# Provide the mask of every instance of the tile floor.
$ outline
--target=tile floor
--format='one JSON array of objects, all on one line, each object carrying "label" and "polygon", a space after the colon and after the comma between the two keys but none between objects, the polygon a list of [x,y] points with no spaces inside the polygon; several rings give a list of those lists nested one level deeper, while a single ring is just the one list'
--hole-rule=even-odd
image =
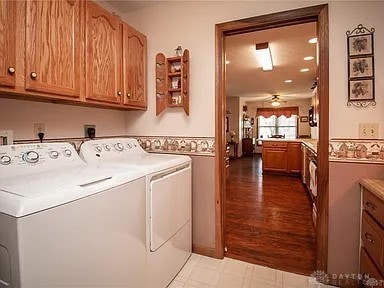
[{"label": "tile floor", "polygon": [[212,258],[196,254],[192,254],[189,260],[175,278],[168,288],[233,288],[318,288],[333,287],[317,283],[312,278],[252,264],[229,258],[219,259]]}]

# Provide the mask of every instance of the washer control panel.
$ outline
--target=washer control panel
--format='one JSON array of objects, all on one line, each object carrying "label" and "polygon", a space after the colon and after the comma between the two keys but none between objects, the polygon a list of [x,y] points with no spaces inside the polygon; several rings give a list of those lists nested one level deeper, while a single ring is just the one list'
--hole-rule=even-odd
[{"label": "washer control panel", "polygon": [[0,178],[8,177],[30,173],[40,172],[76,164],[84,164],[74,148],[70,143],[33,143],[31,144],[10,145],[0,146]]},{"label": "washer control panel", "polygon": [[86,142],[82,144],[80,151],[80,156],[87,162],[96,162],[101,159],[106,160],[112,160],[120,157],[123,155],[138,155],[146,153],[139,144],[137,140],[133,138],[112,138],[110,139],[105,139],[91,140]]}]

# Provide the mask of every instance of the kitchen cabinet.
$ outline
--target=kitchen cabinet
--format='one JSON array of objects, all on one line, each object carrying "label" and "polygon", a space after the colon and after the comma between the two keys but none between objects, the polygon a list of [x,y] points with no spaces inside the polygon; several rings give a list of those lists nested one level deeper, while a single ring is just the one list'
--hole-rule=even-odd
[{"label": "kitchen cabinet", "polygon": [[288,146],[287,142],[273,141],[263,141],[262,156],[263,171],[280,172],[287,172],[287,150]]},{"label": "kitchen cabinet", "polygon": [[70,97],[80,98],[80,92],[82,64],[81,40],[82,30],[83,1],[26,1],[26,19],[25,62],[25,89],[28,91],[33,91]]},{"label": "kitchen cabinet", "polygon": [[76,0],[64,0],[62,1],[0,1],[0,94],[9,97],[36,100],[51,100],[57,103],[106,107],[121,109],[147,109],[146,86],[146,37],[122,21],[116,16],[90,1]]},{"label": "kitchen cabinet", "polygon": [[288,142],[287,156],[288,158],[288,172],[293,173],[300,173],[301,171],[301,143],[299,142]]},{"label": "kitchen cabinet", "polygon": [[121,73],[122,55],[121,51],[122,39],[122,26],[119,19],[93,2],[87,2],[86,7],[86,85],[86,99],[92,101],[120,104],[123,91],[122,88]]},{"label": "kitchen cabinet", "polygon": [[16,57],[16,1],[0,1],[0,56],[0,86],[11,87],[15,87]]},{"label": "kitchen cabinet", "polygon": [[363,276],[362,284],[366,287],[371,287],[374,279],[380,283],[384,278],[384,180],[379,180],[365,179],[360,181],[362,194],[361,232],[360,265],[360,272]]},{"label": "kitchen cabinet", "polygon": [[123,25],[123,64],[124,98],[123,104],[125,105],[137,107],[147,107],[146,78],[146,66],[147,40],[145,36],[125,23]]}]

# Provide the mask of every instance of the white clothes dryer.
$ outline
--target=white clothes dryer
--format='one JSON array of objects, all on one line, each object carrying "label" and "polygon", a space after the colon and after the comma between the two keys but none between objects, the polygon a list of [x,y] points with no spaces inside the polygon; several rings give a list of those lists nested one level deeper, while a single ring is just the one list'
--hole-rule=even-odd
[{"label": "white clothes dryer", "polygon": [[138,169],[146,173],[146,192],[147,210],[146,219],[147,275],[149,288],[165,288],[179,272],[191,254],[192,249],[191,202],[191,157],[180,155],[158,154],[148,153],[141,148],[136,139],[128,138],[116,138],[114,139],[107,139],[93,140],[83,143],[80,150],[80,155],[86,162],[95,164],[100,163],[114,163],[123,165],[130,169]]},{"label": "white clothes dryer", "polygon": [[146,245],[145,230],[145,178],[142,172],[122,168],[112,164],[94,165],[86,164],[69,143],[48,143],[46,144],[33,144],[0,146],[0,287],[15,288],[90,287],[146,287],[145,262]]}]

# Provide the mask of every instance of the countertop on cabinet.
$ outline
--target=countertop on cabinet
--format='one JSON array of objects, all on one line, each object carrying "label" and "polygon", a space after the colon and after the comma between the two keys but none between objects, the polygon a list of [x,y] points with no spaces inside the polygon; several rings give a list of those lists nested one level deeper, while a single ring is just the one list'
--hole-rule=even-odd
[{"label": "countertop on cabinet", "polygon": [[311,139],[293,138],[259,138],[255,140],[258,141],[268,141],[293,142],[299,142],[304,144],[316,154],[317,154],[317,146],[318,140],[316,139]]},{"label": "countertop on cabinet", "polygon": [[360,182],[361,185],[370,191],[383,201],[384,201],[384,179],[361,179]]}]

